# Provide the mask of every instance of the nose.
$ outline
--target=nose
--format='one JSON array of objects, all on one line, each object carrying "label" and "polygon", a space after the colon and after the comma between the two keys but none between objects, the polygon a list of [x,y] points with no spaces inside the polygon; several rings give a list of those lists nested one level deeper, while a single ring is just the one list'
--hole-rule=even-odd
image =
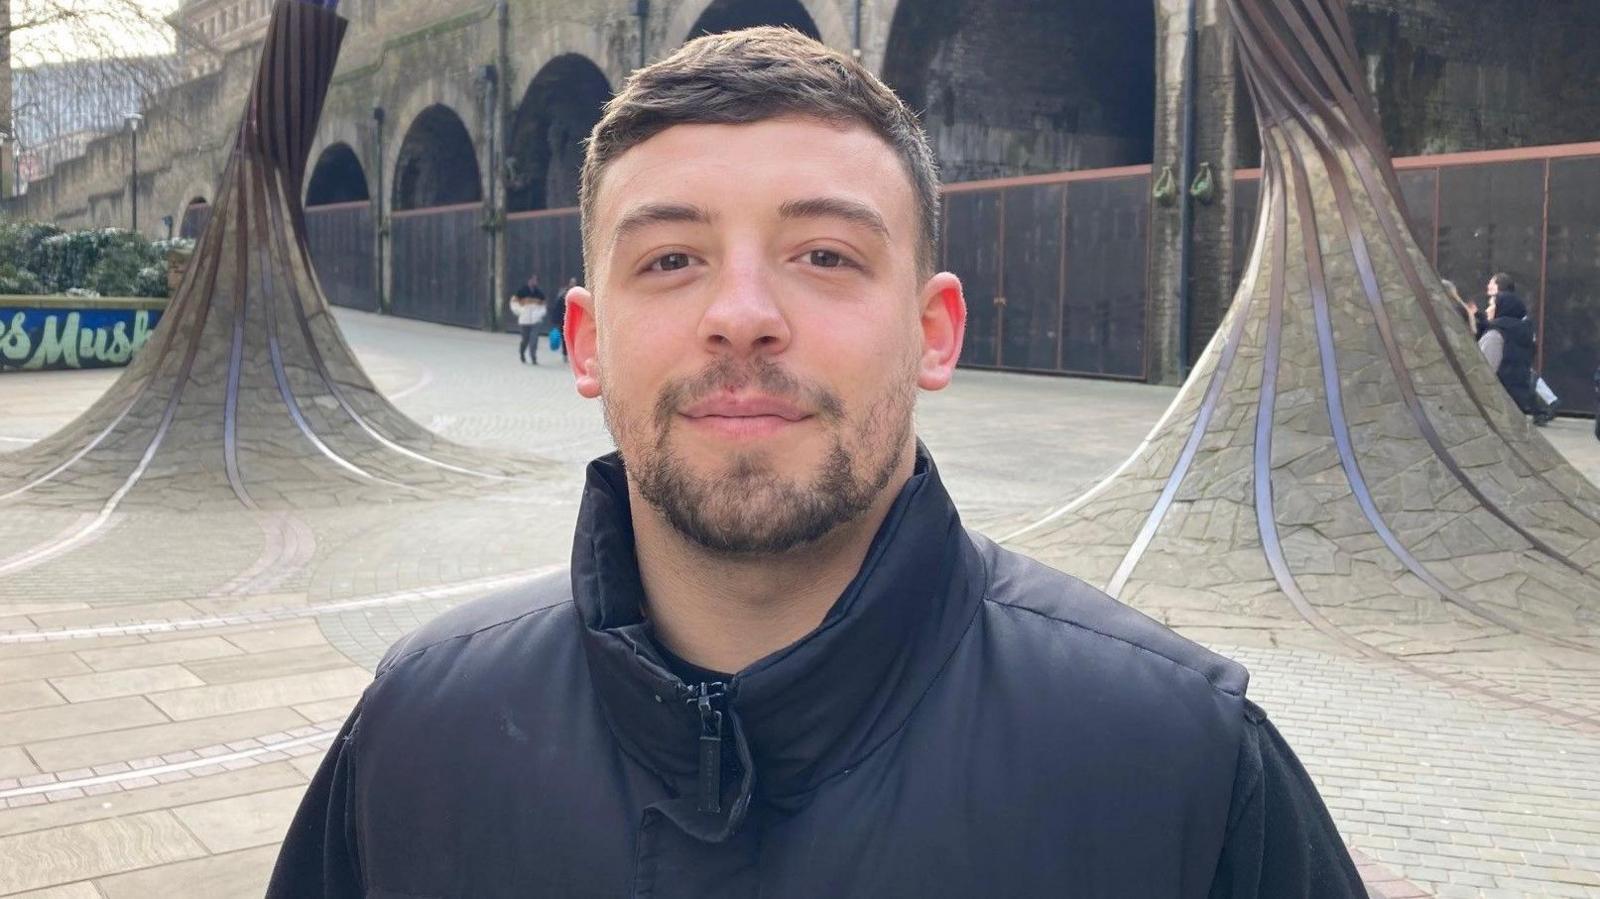
[{"label": "nose", "polygon": [[712,298],[701,318],[698,335],[707,351],[720,355],[731,355],[738,358],[781,353],[789,345],[791,333],[777,293],[777,273],[752,253],[748,258],[730,260],[714,281]]}]

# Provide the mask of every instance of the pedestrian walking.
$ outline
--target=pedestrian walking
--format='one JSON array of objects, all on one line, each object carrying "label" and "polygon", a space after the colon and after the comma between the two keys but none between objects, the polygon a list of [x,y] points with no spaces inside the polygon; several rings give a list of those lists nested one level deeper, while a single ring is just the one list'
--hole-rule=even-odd
[{"label": "pedestrian walking", "polygon": [[540,329],[546,317],[544,292],[538,285],[537,275],[532,275],[510,298],[509,305],[517,320],[520,334],[519,358],[522,362],[537,365],[538,340],[544,333]]}]

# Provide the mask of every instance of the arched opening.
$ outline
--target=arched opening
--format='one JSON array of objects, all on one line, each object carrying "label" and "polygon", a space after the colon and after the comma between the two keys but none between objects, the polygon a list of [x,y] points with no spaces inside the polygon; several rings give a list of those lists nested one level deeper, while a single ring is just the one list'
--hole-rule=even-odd
[{"label": "arched opening", "polygon": [[188,239],[198,239],[211,215],[211,208],[207,199],[202,196],[197,196],[190,199],[185,208],[180,225],[179,236]]},{"label": "arched opening", "polygon": [[689,35],[694,37],[759,26],[788,26],[814,38],[820,39],[820,32],[804,6],[797,0],[713,0],[696,22]]},{"label": "arched opening", "polygon": [[577,206],[579,177],[584,155],[583,143],[600,117],[603,105],[611,96],[611,87],[598,66],[579,54],[565,54],[548,62],[532,81],[514,115],[507,142],[506,176],[508,209],[512,212]]},{"label": "arched opening", "polygon": [[884,67],[885,80],[920,114],[947,180],[952,182],[1148,163],[1153,153],[1156,36],[1153,3],[1124,0],[901,0],[894,16]]},{"label": "arched opening", "polygon": [[312,171],[306,191],[305,206],[310,207],[365,200],[369,199],[369,190],[364,170],[358,157],[349,144],[337,143],[326,148],[320,155]]},{"label": "arched opening", "polygon": [[395,169],[393,207],[397,211],[417,209],[480,201],[482,197],[481,176],[473,141],[460,117],[451,109],[440,103],[425,108],[413,122],[402,141]]}]

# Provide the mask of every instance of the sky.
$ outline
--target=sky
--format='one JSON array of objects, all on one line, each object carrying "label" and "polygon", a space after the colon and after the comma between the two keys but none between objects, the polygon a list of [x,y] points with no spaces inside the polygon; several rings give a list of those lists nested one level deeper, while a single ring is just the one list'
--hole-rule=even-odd
[{"label": "sky", "polygon": [[172,35],[161,19],[178,7],[178,0],[12,0],[13,27],[46,17],[52,20],[49,24],[20,29],[12,35],[13,65],[24,67],[48,61],[116,56],[155,54],[173,51]]}]

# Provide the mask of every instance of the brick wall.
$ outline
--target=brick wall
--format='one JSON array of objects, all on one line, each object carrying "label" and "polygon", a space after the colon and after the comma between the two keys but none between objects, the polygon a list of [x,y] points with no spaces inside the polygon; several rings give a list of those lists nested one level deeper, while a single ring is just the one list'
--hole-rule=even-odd
[{"label": "brick wall", "polygon": [[1149,162],[1153,134],[1155,28],[1150,3],[1121,0],[906,0],[898,12],[884,63],[885,78],[919,110],[925,110],[924,121],[949,182]]},{"label": "brick wall", "polygon": [[1571,142],[1600,138],[1600,51],[1600,3],[1586,0],[1355,0],[1352,7],[1360,49],[1376,91],[1386,134],[1398,155]]}]

